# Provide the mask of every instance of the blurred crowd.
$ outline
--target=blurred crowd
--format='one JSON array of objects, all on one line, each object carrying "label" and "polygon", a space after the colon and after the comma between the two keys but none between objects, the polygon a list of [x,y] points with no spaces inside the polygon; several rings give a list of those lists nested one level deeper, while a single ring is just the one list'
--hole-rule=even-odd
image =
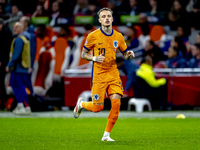
[{"label": "blurred crowd", "polygon": [[[118,68],[129,77],[126,84],[125,93],[129,90],[136,76],[142,77],[142,74],[137,74],[136,70],[140,67],[141,64],[145,63],[144,68],[152,69],[153,68],[199,68],[200,64],[200,33],[196,35],[195,41],[190,42],[189,38],[191,31],[198,30],[200,27],[198,19],[200,14],[200,1],[196,0],[107,0],[0,0],[0,65],[1,95],[0,99],[5,98],[13,92],[10,87],[9,76],[7,78],[5,69],[9,60],[9,53],[12,40],[15,36],[12,31],[13,27],[16,22],[22,22],[25,15],[27,27],[26,31],[32,31],[36,37],[36,43],[35,47],[36,52],[33,64],[32,79],[33,87],[34,92],[42,96],[60,96],[64,97],[64,91],[59,88],[64,89],[64,82],[63,78],[66,69],[71,69],[78,68],[82,69],[90,67],[90,63],[81,58],[82,48],[88,34],[99,26],[98,21],[97,11],[103,7],[107,7],[113,10],[113,18],[114,16],[113,28],[123,34],[129,50],[133,50],[137,58],[130,61],[127,61],[121,58],[121,55],[117,55],[117,60]],[[92,16],[94,20],[93,24],[87,24],[76,26],[74,19],[75,16],[85,16]],[[120,15],[138,16],[138,22],[134,23],[132,22],[124,24],[120,21]],[[34,24],[31,19],[39,17],[49,17],[49,22],[44,24],[40,23]],[[163,26],[169,26],[170,30],[175,30],[176,36],[168,35]],[[157,84],[161,86],[166,85],[166,81],[161,85]],[[121,24],[125,28],[119,28]],[[82,32],[79,32],[80,27]],[[146,66],[151,66],[150,68]]]},{"label": "blurred crowd", "polygon": [[171,28],[175,30],[180,23],[184,24],[185,22],[190,27],[194,29],[199,29],[199,23],[197,19],[194,19],[199,17],[200,2],[197,0],[28,0],[0,0],[0,17],[9,22],[10,26],[13,26],[12,22],[19,19],[22,15],[28,16],[33,18],[38,17],[50,17],[50,26],[55,26],[64,23],[71,25],[75,24],[75,16],[92,16],[94,19],[94,24],[99,26],[98,21],[97,11],[103,7],[107,7],[114,11],[113,15],[114,19],[113,25],[120,25],[122,24],[120,16],[123,15],[137,16],[141,13],[145,13],[149,22],[164,25],[168,24]]}]

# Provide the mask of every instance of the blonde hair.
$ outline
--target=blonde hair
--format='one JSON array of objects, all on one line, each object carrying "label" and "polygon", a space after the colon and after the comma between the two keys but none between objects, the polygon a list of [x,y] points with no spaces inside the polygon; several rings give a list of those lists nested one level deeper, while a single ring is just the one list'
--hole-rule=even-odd
[{"label": "blonde hair", "polygon": [[114,12],[110,9],[105,7],[105,8],[100,9],[97,13],[98,15],[99,16],[102,11],[110,11],[112,15],[113,13]]}]

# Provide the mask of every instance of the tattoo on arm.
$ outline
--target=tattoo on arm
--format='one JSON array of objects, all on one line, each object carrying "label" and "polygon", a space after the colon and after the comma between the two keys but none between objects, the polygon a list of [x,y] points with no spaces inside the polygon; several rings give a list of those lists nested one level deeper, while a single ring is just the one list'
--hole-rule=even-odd
[{"label": "tattoo on arm", "polygon": [[90,55],[88,49],[87,51],[84,47],[81,55],[82,58],[88,60],[89,61],[93,61],[93,56]]}]

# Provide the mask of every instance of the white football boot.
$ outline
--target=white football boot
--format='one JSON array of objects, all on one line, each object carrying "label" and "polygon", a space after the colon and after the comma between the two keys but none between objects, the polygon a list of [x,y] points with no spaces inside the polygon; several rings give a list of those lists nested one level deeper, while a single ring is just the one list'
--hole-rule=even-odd
[{"label": "white football boot", "polygon": [[101,140],[102,141],[116,141],[112,139],[111,139],[109,135],[103,135],[103,136]]},{"label": "white football boot", "polygon": [[12,112],[15,114],[20,115],[26,114],[26,111],[23,105],[23,103],[18,103],[16,107]]},{"label": "white football boot", "polygon": [[28,107],[25,107],[26,114],[31,114],[31,109],[28,105]]},{"label": "white football boot", "polygon": [[80,97],[77,102],[76,107],[75,105],[73,116],[74,114],[74,118],[78,118],[80,115],[83,108],[81,108],[80,103],[81,103],[83,99],[84,98]]}]

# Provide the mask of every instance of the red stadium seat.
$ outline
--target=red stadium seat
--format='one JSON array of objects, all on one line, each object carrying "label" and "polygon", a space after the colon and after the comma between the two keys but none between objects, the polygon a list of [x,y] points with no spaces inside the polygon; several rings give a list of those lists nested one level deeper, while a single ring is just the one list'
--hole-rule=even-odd
[{"label": "red stadium seat", "polygon": [[137,33],[136,37],[139,38],[139,36],[143,34],[141,27],[137,25],[134,26],[134,27]]},{"label": "red stadium seat", "polygon": [[34,87],[34,93],[39,94],[37,95],[45,96],[48,89],[52,86],[53,82],[53,75],[54,71],[55,61],[51,52],[49,51],[51,50],[47,50],[42,52],[41,53],[38,60],[38,68],[36,77]]},{"label": "red stadium seat", "polygon": [[70,47],[68,43],[66,38],[62,37],[58,37],[55,42],[55,47],[54,45],[55,53],[55,68],[54,73],[59,75],[63,75],[64,74],[64,70],[68,68],[70,56]]},{"label": "red stadium seat", "polygon": [[47,36],[42,39],[38,37],[36,39],[36,45],[37,43],[36,48],[36,52],[35,61],[37,61],[39,57],[39,55],[41,48],[45,46],[45,43],[50,43],[50,38]]},{"label": "red stadium seat", "polygon": [[152,27],[150,31],[150,35],[149,33],[150,37],[150,39],[155,42],[160,40],[163,34],[164,36],[165,32],[162,26],[158,25],[156,25]]}]

